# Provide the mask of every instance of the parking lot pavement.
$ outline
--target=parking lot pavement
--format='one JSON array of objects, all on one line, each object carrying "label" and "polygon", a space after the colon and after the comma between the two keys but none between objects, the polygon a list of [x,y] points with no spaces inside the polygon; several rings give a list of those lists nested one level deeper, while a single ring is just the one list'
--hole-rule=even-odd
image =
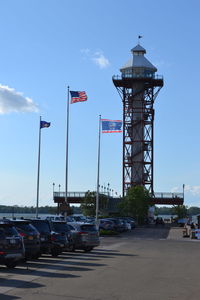
[{"label": "parking lot pavement", "polygon": [[186,299],[195,300],[199,299],[200,288],[198,281],[200,274],[197,263],[200,259],[200,243],[188,243],[183,240],[173,239],[168,239],[166,233],[166,229],[138,228],[130,233],[123,234],[118,237],[106,237],[101,239],[101,246],[95,249],[90,253],[86,253],[79,251],[72,253],[65,253],[56,258],[49,256],[44,256],[38,260],[28,262],[28,264],[19,266],[12,270],[8,270],[2,266],[0,269],[0,300],[35,300],[36,296],[43,300],[144,300],[188,300]]}]

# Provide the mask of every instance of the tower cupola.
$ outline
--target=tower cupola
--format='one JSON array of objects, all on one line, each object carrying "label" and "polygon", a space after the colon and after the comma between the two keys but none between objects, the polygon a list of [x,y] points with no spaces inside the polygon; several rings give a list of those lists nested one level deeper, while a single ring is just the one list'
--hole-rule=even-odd
[{"label": "tower cupola", "polygon": [[122,74],[122,77],[131,77],[135,78],[137,77],[144,78],[149,77],[153,78],[155,77],[155,73],[157,70],[157,68],[150,62],[147,59],[144,55],[145,53],[146,55],[146,50],[139,44],[132,49],[131,48],[132,56],[130,60],[129,58],[129,60],[120,70]]}]

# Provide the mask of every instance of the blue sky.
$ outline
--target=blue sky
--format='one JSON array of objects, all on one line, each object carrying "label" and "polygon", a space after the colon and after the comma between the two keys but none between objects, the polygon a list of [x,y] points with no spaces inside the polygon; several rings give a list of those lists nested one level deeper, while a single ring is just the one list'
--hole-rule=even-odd
[{"label": "blue sky", "polygon": [[[38,137],[39,117],[51,123],[51,127],[42,131],[40,182],[40,205],[53,205],[52,196],[53,181],[57,191],[59,183],[64,191],[65,181],[66,108],[67,88],[68,84],[71,90],[85,90],[89,96],[87,102],[70,105],[69,168],[69,191],[79,191],[94,190],[96,186],[97,161],[98,115],[109,119],[122,119],[122,105],[121,100],[112,82],[112,76],[120,74],[119,68],[124,65],[131,56],[130,49],[137,45],[137,36],[142,35],[141,45],[147,50],[146,56],[158,69],[158,74],[164,75],[164,86],[155,102],[155,142],[154,173],[155,191],[160,192],[182,191],[182,185],[185,184],[185,204],[200,206],[200,165],[199,118],[200,102],[199,98],[200,42],[199,34],[200,22],[199,16],[200,4],[198,0],[184,1],[156,1],[76,0],[42,0],[0,0],[1,9],[0,28],[1,43],[0,52],[0,136],[1,140],[0,157],[0,204],[35,206],[36,200]],[[101,142],[101,160],[100,181],[101,185],[109,183],[111,188],[121,194],[122,168],[122,134],[103,134]]]}]

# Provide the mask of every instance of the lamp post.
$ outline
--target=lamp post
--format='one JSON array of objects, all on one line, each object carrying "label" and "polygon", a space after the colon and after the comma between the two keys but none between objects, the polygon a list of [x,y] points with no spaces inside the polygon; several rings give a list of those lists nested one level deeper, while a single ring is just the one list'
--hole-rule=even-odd
[{"label": "lamp post", "polygon": [[106,194],[106,186],[104,184],[104,194]]},{"label": "lamp post", "polygon": [[110,184],[108,182],[108,189],[107,187],[108,195],[109,197],[109,193],[110,189],[109,188]]},{"label": "lamp post", "polygon": [[53,201],[54,199],[54,195],[55,183],[53,182],[52,186],[53,184]]},{"label": "lamp post", "polygon": [[184,196],[185,184],[183,184],[183,203],[184,201]]}]

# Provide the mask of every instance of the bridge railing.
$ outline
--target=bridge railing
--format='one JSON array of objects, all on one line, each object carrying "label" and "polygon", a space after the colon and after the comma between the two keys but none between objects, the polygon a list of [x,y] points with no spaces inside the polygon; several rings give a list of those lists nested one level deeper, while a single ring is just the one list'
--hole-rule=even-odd
[{"label": "bridge railing", "polygon": [[175,193],[161,192],[157,192],[155,193],[154,194],[155,198],[172,198],[170,199],[177,198],[183,198],[184,194],[182,193]]},{"label": "bridge railing", "polygon": [[[154,197],[157,198],[161,198],[166,199],[166,198],[170,199],[177,198],[183,198],[183,193],[177,193],[161,192],[158,192],[154,193],[154,195],[153,199]],[[68,192],[67,195],[67,197],[72,197],[81,198],[85,197],[86,193],[87,192]],[[54,197],[65,197],[65,192],[54,192]]]},{"label": "bridge railing", "polygon": [[[67,197],[71,198],[69,197],[81,198],[85,197],[85,196],[87,192],[68,192],[67,195]],[[110,192],[101,192],[98,194],[108,196],[113,198],[117,198],[119,197]],[[55,197],[63,197],[61,198],[65,197],[65,192],[54,192],[53,195]]]},{"label": "bridge railing", "polygon": [[[86,192],[68,192],[67,195],[67,197],[79,197],[77,198],[81,197],[79,198],[85,197]],[[66,193],[64,192],[54,192],[54,197],[65,197]]]}]

